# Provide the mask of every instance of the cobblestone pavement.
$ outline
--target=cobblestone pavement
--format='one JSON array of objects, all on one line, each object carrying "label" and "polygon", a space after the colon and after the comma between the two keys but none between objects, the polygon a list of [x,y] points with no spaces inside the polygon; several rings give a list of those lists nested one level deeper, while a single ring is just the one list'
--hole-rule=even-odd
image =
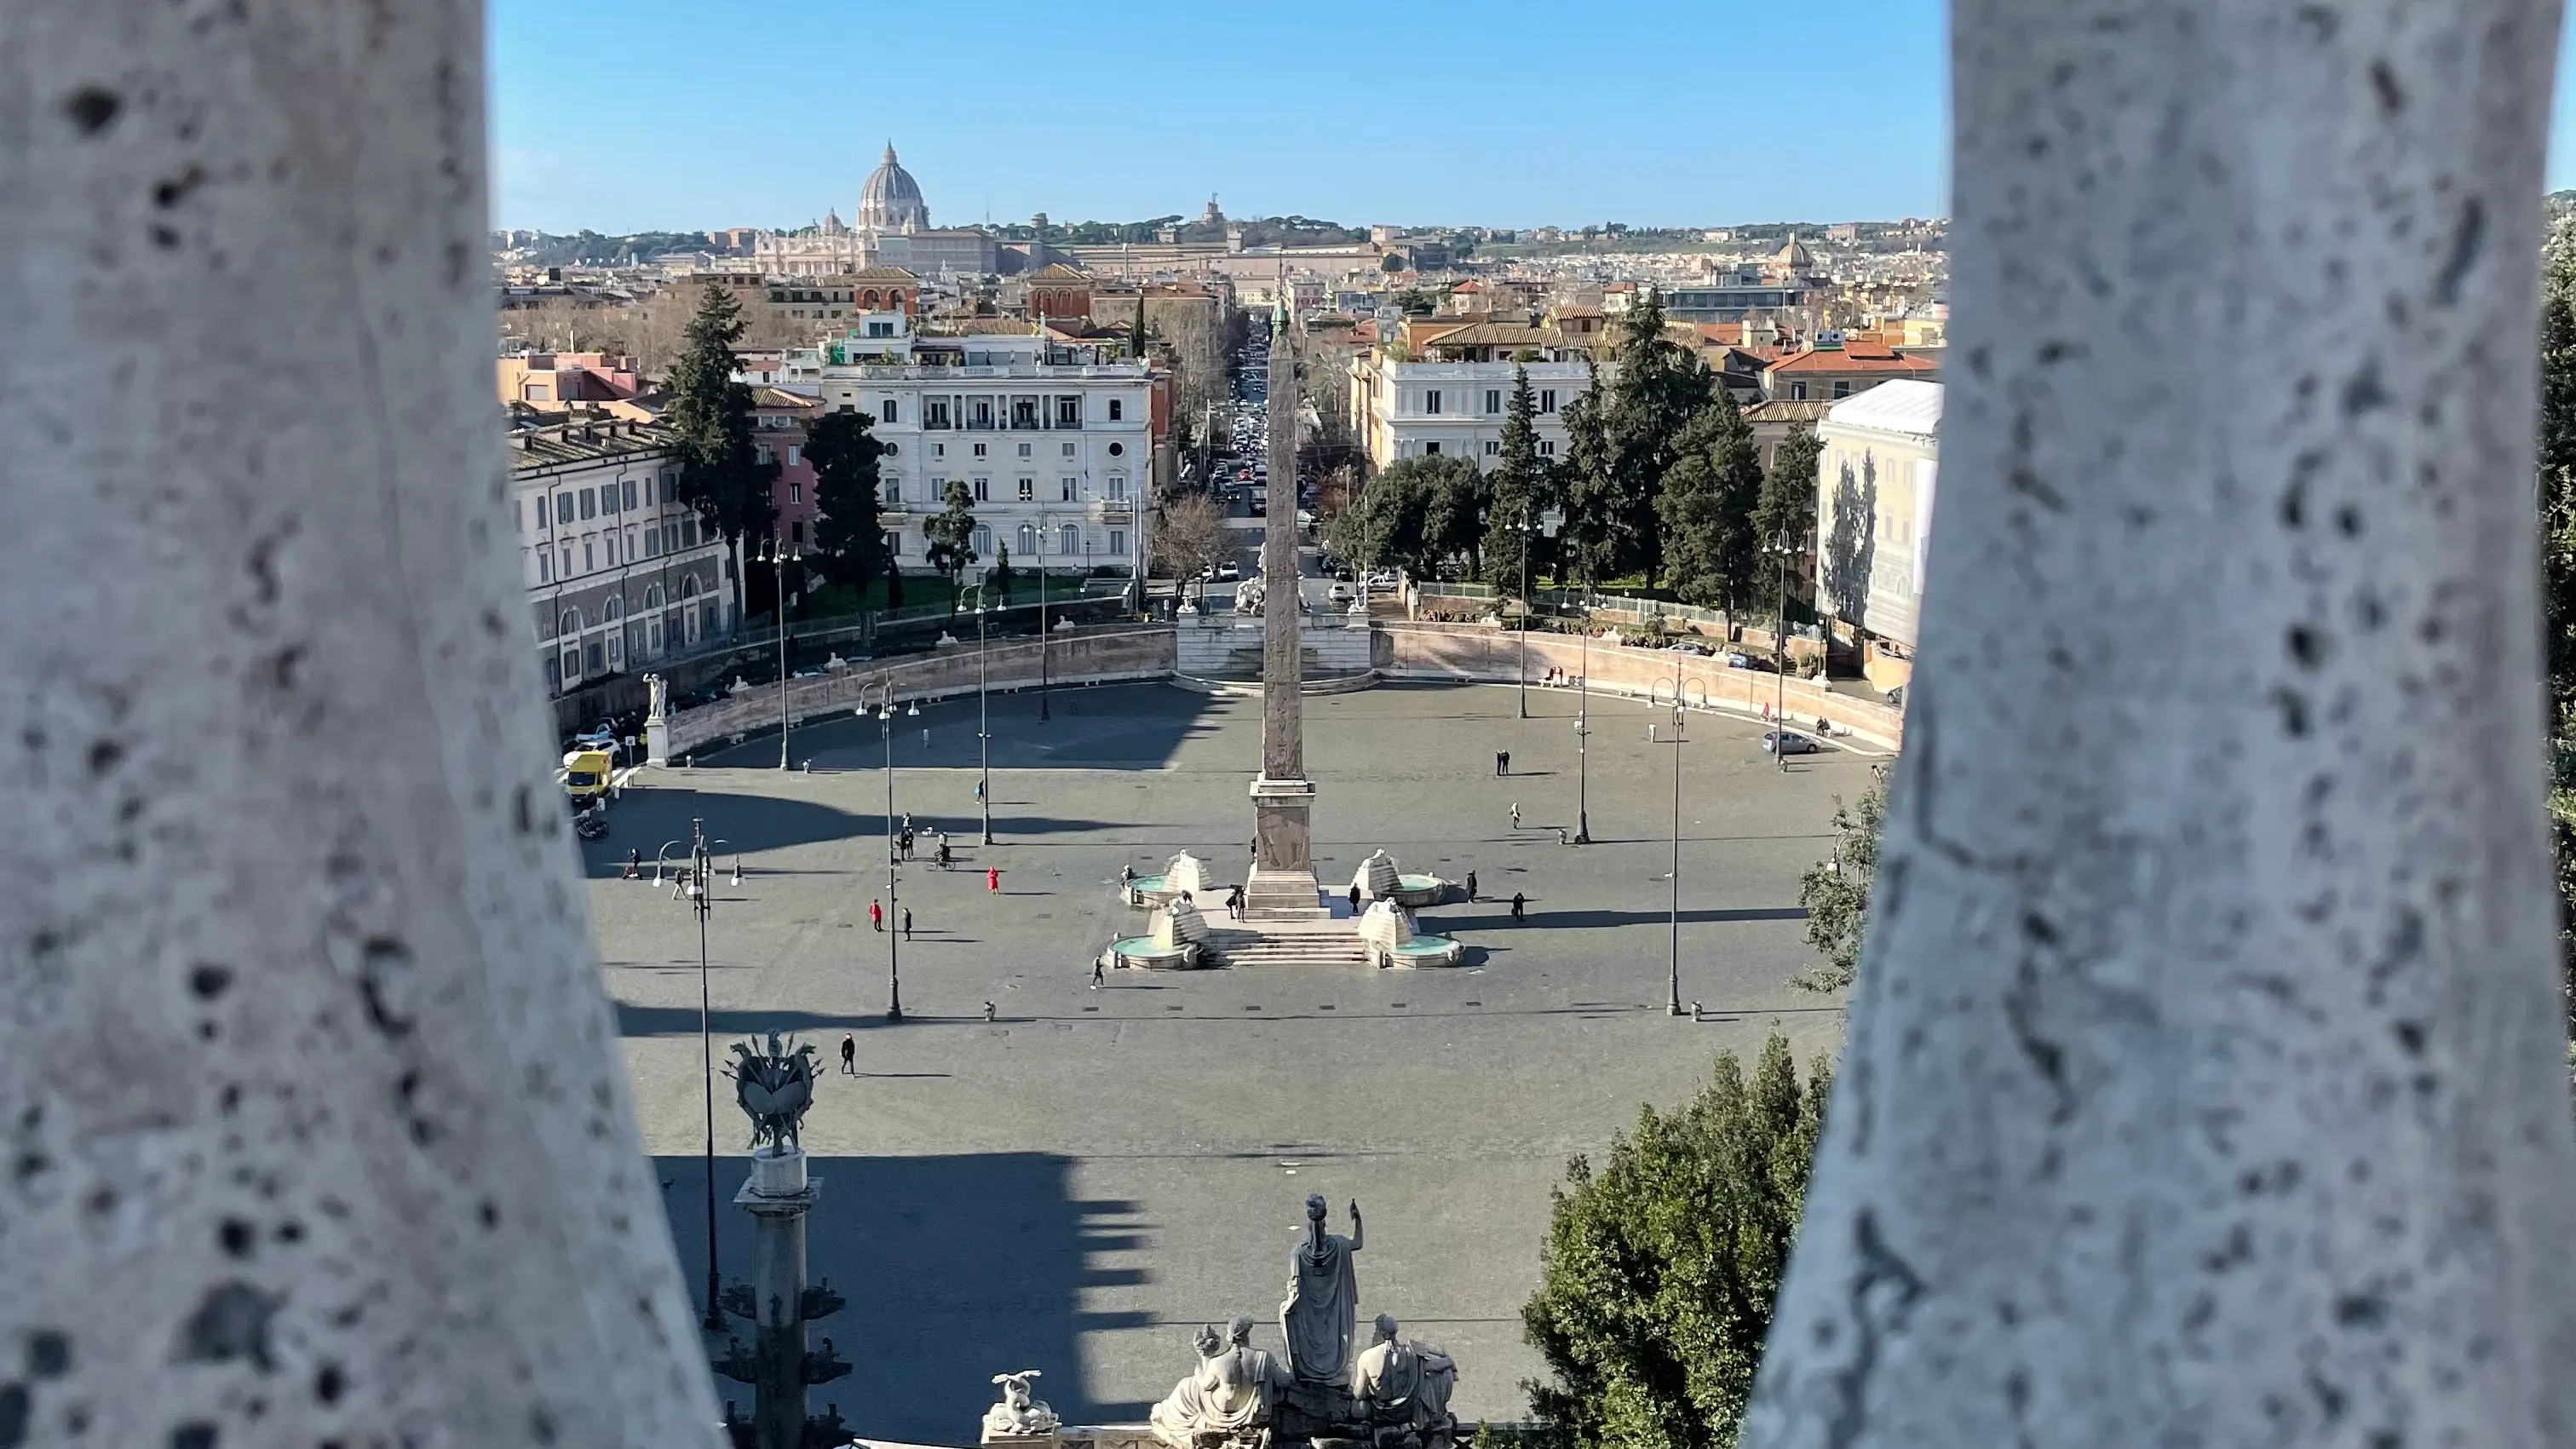
[{"label": "cobblestone pavement", "polygon": [[[774,737],[680,770],[642,771],[587,854],[592,911],[648,1141],[692,1291],[704,1280],[703,1107],[696,922],[668,891],[617,878],[626,852],[684,839],[694,814],[747,869],[740,886],[721,876],[708,942],[716,1055],[738,1034],[777,1029],[815,1039],[831,1066],[803,1136],[823,1185],[809,1259],[851,1302],[821,1326],[857,1371],[817,1392],[873,1437],[968,1444],[996,1371],[1037,1367],[1041,1391],[1072,1423],[1136,1419],[1190,1367],[1193,1325],[1249,1312],[1268,1348],[1306,1193],[1359,1202],[1368,1227],[1358,1267],[1362,1321],[1382,1310],[1459,1359],[1462,1416],[1516,1418],[1538,1359],[1522,1344],[1517,1311],[1534,1286],[1550,1191],[1574,1153],[1598,1153],[1646,1100],[1669,1105],[1691,1092],[1721,1048],[1749,1054],[1776,1023],[1806,1059],[1838,1040],[1837,1005],[1785,985],[1807,962],[1796,875],[1827,852],[1833,801],[1867,785],[1869,760],[1832,752],[1776,768],[1750,723],[1694,718],[1683,758],[1682,999],[1705,1003],[1704,1023],[1666,1016],[1672,748],[1646,739],[1658,712],[1631,700],[1593,701],[1589,848],[1557,844],[1576,824],[1575,698],[1534,690],[1526,722],[1503,687],[1395,686],[1306,702],[1319,878],[1340,888],[1371,848],[1457,880],[1474,868],[1484,900],[1421,913],[1471,947],[1463,970],[1118,972],[1092,990],[1090,958],[1144,920],[1114,899],[1121,863],[1146,873],[1186,846],[1238,881],[1246,861],[1259,704],[1141,685],[1056,691],[1043,724],[1032,692],[992,700],[994,847],[978,847],[973,696],[897,716],[895,808],[913,812],[921,843],[899,886],[916,930],[899,948],[905,1023],[886,1024],[888,937],[869,930],[868,903],[886,895],[883,748],[876,724],[844,719],[797,732],[795,753],[813,772],[779,773]],[[747,1271],[749,1219],[728,1204],[744,1173],[745,1124],[718,1080],[719,1259],[729,1277]],[[951,873],[927,863],[943,828],[959,858]],[[856,1035],[858,1076],[837,1074],[843,1032]],[[1528,923],[1515,927],[1501,902],[1527,893]]]}]

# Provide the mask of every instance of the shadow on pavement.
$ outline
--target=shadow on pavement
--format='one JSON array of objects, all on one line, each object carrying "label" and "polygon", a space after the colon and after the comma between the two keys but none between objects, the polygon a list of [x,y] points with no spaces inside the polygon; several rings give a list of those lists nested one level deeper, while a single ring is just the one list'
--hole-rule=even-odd
[{"label": "shadow on pavement", "polygon": [[[1058,687],[1049,696],[1050,719],[1040,719],[1037,689],[989,696],[990,763],[996,771],[1056,768],[1156,768],[1169,763],[1183,741],[1206,730],[1203,720],[1219,702],[1215,697],[1159,683]],[[898,712],[892,743],[895,768],[970,769],[980,764],[976,696],[972,690],[922,705],[919,716]],[[884,765],[886,742],[878,724],[843,713],[798,722],[789,746],[792,758],[821,770],[874,772]],[[724,743],[699,750],[697,764],[707,767],[757,767],[776,764],[779,748],[774,715],[766,731],[748,734],[740,745]]]},{"label": "shadow on pavement", "polygon": [[630,851],[639,852],[648,883],[657,852],[676,841],[669,858],[685,858],[693,816],[703,817],[709,841],[724,841],[718,852],[718,869],[729,872],[735,856],[853,836],[879,834],[882,817],[851,814],[830,806],[753,794],[727,794],[679,789],[630,789],[610,808],[608,837],[581,843],[585,874],[592,878],[613,878],[622,873]]},{"label": "shadow on pavement", "polygon": [[[1068,1158],[1040,1152],[892,1158],[815,1156],[809,1163],[822,1199],[807,1221],[808,1277],[842,1291],[849,1306],[808,1329],[816,1348],[826,1336],[854,1371],[811,1392],[816,1411],[831,1403],[868,1435],[915,1443],[964,1443],[975,1434],[997,1371],[1040,1369],[1042,1394],[1069,1423],[1141,1421],[1148,1404],[1088,1400],[1079,1345],[1085,1332],[1146,1325],[1144,1314],[1088,1312],[1078,1307],[1084,1290],[1143,1282],[1146,1270],[1103,1265],[1099,1256],[1140,1248],[1149,1229],[1132,1200],[1073,1198]],[[654,1160],[665,1212],[693,1303],[703,1310],[706,1247],[705,1166],[700,1156],[663,1156]],[[715,1180],[718,1267],[726,1282],[749,1280],[755,1224],[732,1200],[747,1174],[740,1115],[722,1103]],[[719,1378],[717,1392],[748,1411],[750,1387]]]},{"label": "shadow on pavement", "polygon": [[[1552,928],[1615,926],[1646,923],[1664,923],[1673,918],[1668,910],[1550,910],[1531,908],[1522,930],[1532,926]],[[1678,913],[1684,923],[1720,923],[1806,920],[1808,913],[1804,907],[1712,908],[1685,908]],[[1422,918],[1427,925],[1436,925],[1444,934],[1460,930],[1483,930],[1510,931],[1514,926],[1505,901],[1505,909],[1493,914],[1475,915],[1424,912]],[[1478,906],[1489,906],[1495,903],[1480,899]]]}]

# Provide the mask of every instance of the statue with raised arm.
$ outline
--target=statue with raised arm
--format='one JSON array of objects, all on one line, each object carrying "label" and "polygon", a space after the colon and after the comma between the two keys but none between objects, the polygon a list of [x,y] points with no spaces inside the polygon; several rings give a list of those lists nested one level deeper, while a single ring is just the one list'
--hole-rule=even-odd
[{"label": "statue with raised arm", "polygon": [[648,719],[666,719],[668,712],[668,683],[660,673],[649,673],[643,677],[648,690]]},{"label": "statue with raised arm", "polygon": [[1412,1439],[1424,1449],[1440,1449],[1451,1442],[1456,1424],[1447,1407],[1457,1377],[1454,1360],[1421,1344],[1408,1344],[1398,1336],[1398,1325],[1392,1315],[1380,1314],[1375,1320],[1374,1342],[1354,1364],[1352,1396],[1373,1427],[1381,1444]]},{"label": "statue with raised arm", "polygon": [[1327,1203],[1316,1194],[1306,1199],[1307,1232],[1292,1253],[1292,1274],[1280,1312],[1290,1366],[1297,1381],[1340,1384],[1347,1380],[1358,1298],[1352,1256],[1363,1247],[1363,1225],[1355,1200],[1348,1206],[1352,1232],[1348,1237],[1326,1232]]}]

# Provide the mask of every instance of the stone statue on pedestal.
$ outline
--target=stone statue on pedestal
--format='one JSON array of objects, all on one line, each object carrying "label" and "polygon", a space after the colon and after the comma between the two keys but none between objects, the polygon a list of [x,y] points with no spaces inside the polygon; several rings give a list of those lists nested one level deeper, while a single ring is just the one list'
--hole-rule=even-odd
[{"label": "stone statue on pedestal", "polygon": [[1456,1380],[1455,1360],[1419,1344],[1408,1344],[1399,1338],[1396,1319],[1380,1313],[1375,1320],[1374,1344],[1360,1355],[1353,1371],[1352,1392],[1357,1408],[1366,1415],[1380,1444],[1392,1446],[1410,1439],[1422,1449],[1447,1449],[1456,1427],[1447,1405]]},{"label": "stone statue on pedestal", "polygon": [[659,673],[649,673],[643,677],[648,690],[647,720],[667,718],[668,710],[668,683]]},{"label": "stone statue on pedestal", "polygon": [[731,1047],[736,1061],[727,1071],[737,1082],[737,1101],[753,1123],[752,1145],[756,1150],[765,1142],[785,1151],[797,1148],[800,1121],[811,1105],[815,1074],[815,1048],[810,1042],[787,1049],[776,1032],[768,1034],[766,1054],[755,1052],[749,1043],[737,1042]]},{"label": "stone statue on pedestal", "polygon": [[1230,1443],[1258,1444],[1264,1440],[1277,1401],[1290,1382],[1287,1370],[1271,1353],[1248,1346],[1252,1319],[1239,1315],[1230,1320],[1223,1341],[1214,1326],[1202,1326],[1195,1338],[1202,1361],[1149,1415],[1149,1424],[1157,1440],[1173,1449],[1203,1449],[1207,1445]]},{"label": "stone statue on pedestal", "polygon": [[1040,1371],[1033,1369],[992,1376],[992,1382],[1001,1387],[1002,1400],[990,1407],[983,1420],[982,1437],[986,1444],[1002,1439],[1051,1435],[1060,1425],[1060,1420],[1046,1403],[1034,1399],[1030,1389],[1030,1381],[1040,1376]]},{"label": "stone statue on pedestal", "polygon": [[1339,1385],[1346,1381],[1356,1317],[1357,1296],[1353,1256],[1363,1245],[1364,1229],[1355,1201],[1348,1208],[1353,1231],[1346,1237],[1325,1231],[1327,1204],[1319,1194],[1306,1199],[1307,1235],[1292,1253],[1292,1274],[1280,1312],[1289,1363],[1297,1381]]}]

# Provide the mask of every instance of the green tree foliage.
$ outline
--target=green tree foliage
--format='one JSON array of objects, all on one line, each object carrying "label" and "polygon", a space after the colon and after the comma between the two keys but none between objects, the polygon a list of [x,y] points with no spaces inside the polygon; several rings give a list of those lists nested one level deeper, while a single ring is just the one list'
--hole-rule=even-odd
[{"label": "green tree foliage", "polygon": [[1438,578],[1451,560],[1464,560],[1463,567],[1449,572],[1472,572],[1476,553],[1482,547],[1490,492],[1488,481],[1469,459],[1444,455],[1399,459],[1359,488],[1357,496],[1326,524],[1326,541],[1338,557],[1365,565],[1394,564],[1418,578]]},{"label": "green tree foliage", "polygon": [[1685,429],[1710,403],[1715,392],[1714,377],[1697,355],[1665,337],[1662,306],[1649,294],[1623,316],[1614,356],[1616,365],[1602,417],[1607,447],[1591,501],[1599,570],[1595,577],[1636,572],[1659,575],[1664,563],[1658,502],[1664,477],[1682,455]]},{"label": "green tree foliage", "polygon": [[809,426],[803,451],[816,472],[815,500],[819,513],[814,532],[818,568],[830,583],[861,591],[891,568],[879,514],[881,484],[879,463],[886,446],[872,435],[872,420],[864,412],[848,409],[823,414]]},{"label": "green tree foliage", "polygon": [[978,560],[972,542],[976,522],[973,512],[973,497],[965,479],[952,479],[945,485],[943,511],[925,522],[924,531],[929,543],[926,553],[927,561],[950,580],[952,610],[955,602],[954,590],[965,570]]},{"label": "green tree foliage", "polygon": [[1849,987],[1856,979],[1872,885],[1885,822],[1887,781],[1882,767],[1871,785],[1847,806],[1838,796],[1833,822],[1837,842],[1832,860],[1809,869],[1801,879],[1800,904],[1807,911],[1806,930],[1808,942],[1825,959],[1823,964],[1791,980],[1795,987],[1824,993]]},{"label": "green tree foliage", "polygon": [[1540,1289],[1523,1308],[1525,1338],[1546,1360],[1553,1383],[1524,1382],[1534,1412],[1580,1449],[1733,1449],[1801,1214],[1830,1082],[1830,1066],[1818,1059],[1801,1088],[1786,1040],[1774,1031],[1765,1043],[1749,1080],[1732,1052],[1719,1056],[1712,1079],[1687,1105],[1668,1114],[1646,1105],[1633,1132],[1616,1137],[1599,1172],[1579,1156],[1554,1194]]},{"label": "green tree foliage", "polygon": [[2552,763],[2549,805],[2561,893],[2562,966],[2570,969],[2568,1001],[2572,1024],[2576,1024],[2576,239],[2564,221],[2552,233],[2546,259],[2539,326],[2539,392],[2536,495],[2542,558],[2542,635],[2551,709]]},{"label": "green tree foliage", "polygon": [[1683,601],[1735,611],[1757,595],[1761,557],[1755,531],[1755,515],[1763,480],[1755,438],[1732,397],[1722,391],[1689,422],[1676,443],[1674,460],[1664,475],[1657,499],[1668,579]]},{"label": "green tree foliage", "polygon": [[1803,546],[1815,529],[1821,444],[1812,426],[1797,423],[1775,450],[1772,465],[1764,475],[1755,514],[1756,544],[1767,549],[1785,534],[1794,546]]},{"label": "green tree foliage", "polygon": [[1565,406],[1561,414],[1569,442],[1556,478],[1566,516],[1556,547],[1562,571],[1587,582],[1618,573],[1615,557],[1615,503],[1612,496],[1613,449],[1608,426],[1610,403],[1597,371],[1584,391]]},{"label": "green tree foliage", "polygon": [[1552,471],[1538,450],[1535,426],[1535,398],[1525,368],[1516,368],[1513,389],[1507,406],[1498,462],[1486,480],[1492,492],[1480,552],[1485,582],[1517,596],[1524,581],[1523,550],[1530,544],[1523,527],[1536,534],[1542,510],[1554,505]]},{"label": "green tree foliage", "polygon": [[745,329],[738,302],[728,287],[706,287],[666,386],[670,401],[664,419],[674,434],[673,454],[678,465],[677,498],[697,511],[707,527],[729,542],[771,533],[776,510],[771,490],[779,465],[759,462],[753,435],[753,389],[733,379],[738,363],[733,348]]}]

